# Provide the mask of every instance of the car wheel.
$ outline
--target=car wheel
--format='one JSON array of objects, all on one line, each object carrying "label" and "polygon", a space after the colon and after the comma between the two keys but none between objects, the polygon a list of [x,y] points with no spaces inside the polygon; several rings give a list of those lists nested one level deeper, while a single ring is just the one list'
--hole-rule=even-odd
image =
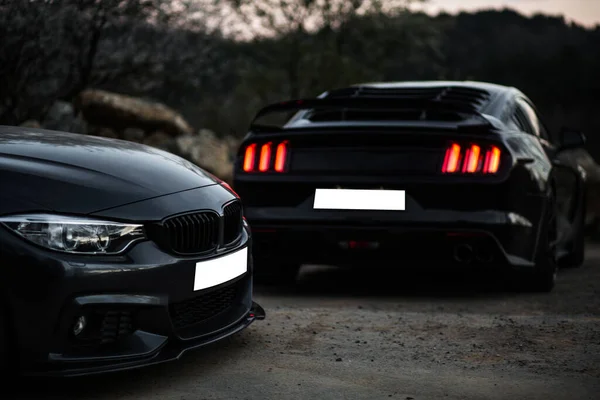
[{"label": "car wheel", "polygon": [[577,221],[575,221],[575,225],[579,227],[574,237],[572,245],[571,250],[565,257],[561,258],[559,263],[560,267],[567,268],[573,268],[580,267],[584,263],[585,257],[585,233],[584,229],[585,219],[585,210],[582,210],[579,216]]},{"label": "car wheel", "polygon": [[536,251],[535,266],[532,270],[520,272],[517,278],[517,285],[522,291],[531,292],[551,292],[555,285],[557,279],[558,265],[556,257],[556,245],[557,231],[556,208],[553,196],[549,202],[548,210],[540,228],[540,235],[538,245]]},{"label": "car wheel", "polygon": [[263,261],[256,259],[254,265],[254,279],[257,284],[284,286],[295,284],[298,273],[300,269],[301,265],[294,263],[285,262]]}]

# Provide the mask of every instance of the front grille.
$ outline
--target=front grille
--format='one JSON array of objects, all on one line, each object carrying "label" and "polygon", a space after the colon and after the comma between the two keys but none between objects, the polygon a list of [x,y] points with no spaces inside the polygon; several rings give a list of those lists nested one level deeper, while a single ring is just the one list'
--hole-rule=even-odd
[{"label": "front grille", "polygon": [[215,212],[197,212],[173,217],[168,219],[161,224],[156,224],[149,226],[147,230],[149,237],[165,250],[174,253],[184,255],[190,255],[204,253],[215,249],[217,245],[219,237],[219,233],[220,217]]},{"label": "front grille", "polygon": [[202,294],[193,298],[179,302],[170,304],[169,308],[171,320],[176,330],[181,330],[204,321],[225,311],[233,304],[238,294],[238,285],[234,284],[208,293]]},{"label": "front grille", "polygon": [[241,233],[242,229],[242,204],[238,201],[228,204],[224,209],[223,239],[224,244],[228,244],[234,242],[238,238]]}]

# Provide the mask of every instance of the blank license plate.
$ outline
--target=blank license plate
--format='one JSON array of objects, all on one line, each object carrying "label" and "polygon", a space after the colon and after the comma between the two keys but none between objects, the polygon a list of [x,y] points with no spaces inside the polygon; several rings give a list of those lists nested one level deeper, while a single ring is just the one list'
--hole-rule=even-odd
[{"label": "blank license plate", "polygon": [[319,209],[342,210],[382,210],[405,211],[405,190],[368,190],[346,189],[316,189],[313,209]]},{"label": "blank license plate", "polygon": [[212,287],[229,281],[247,272],[248,268],[248,248],[244,248],[234,253],[230,254],[214,259],[197,262],[195,268],[194,291],[196,291]]}]

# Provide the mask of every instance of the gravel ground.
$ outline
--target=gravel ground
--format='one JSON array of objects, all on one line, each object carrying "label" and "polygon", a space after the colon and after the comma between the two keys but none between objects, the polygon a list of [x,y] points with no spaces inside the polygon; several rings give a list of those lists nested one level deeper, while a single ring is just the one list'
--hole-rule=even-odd
[{"label": "gravel ground", "polygon": [[256,323],[235,337],[185,356],[179,361],[130,372],[89,378],[58,381],[26,381],[18,385],[21,399],[194,399],[455,399],[600,399],[600,247],[589,247],[586,264],[581,268],[561,271],[560,282],[553,293],[530,295],[503,292],[490,276],[470,277],[455,273],[437,276],[400,274],[380,269],[343,270],[320,267],[304,267],[298,288],[292,290],[256,288],[256,299],[267,309],[267,319]]}]

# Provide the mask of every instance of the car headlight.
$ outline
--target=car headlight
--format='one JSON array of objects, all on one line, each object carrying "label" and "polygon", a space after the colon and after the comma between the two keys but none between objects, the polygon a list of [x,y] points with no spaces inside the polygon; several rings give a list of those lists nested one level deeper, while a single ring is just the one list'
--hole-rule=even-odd
[{"label": "car headlight", "polygon": [[123,251],[134,242],[145,239],[145,233],[142,225],[120,223],[83,218],[40,214],[34,215],[17,215],[0,217],[1,223],[22,237],[36,244],[52,250],[78,254],[117,254]]}]

